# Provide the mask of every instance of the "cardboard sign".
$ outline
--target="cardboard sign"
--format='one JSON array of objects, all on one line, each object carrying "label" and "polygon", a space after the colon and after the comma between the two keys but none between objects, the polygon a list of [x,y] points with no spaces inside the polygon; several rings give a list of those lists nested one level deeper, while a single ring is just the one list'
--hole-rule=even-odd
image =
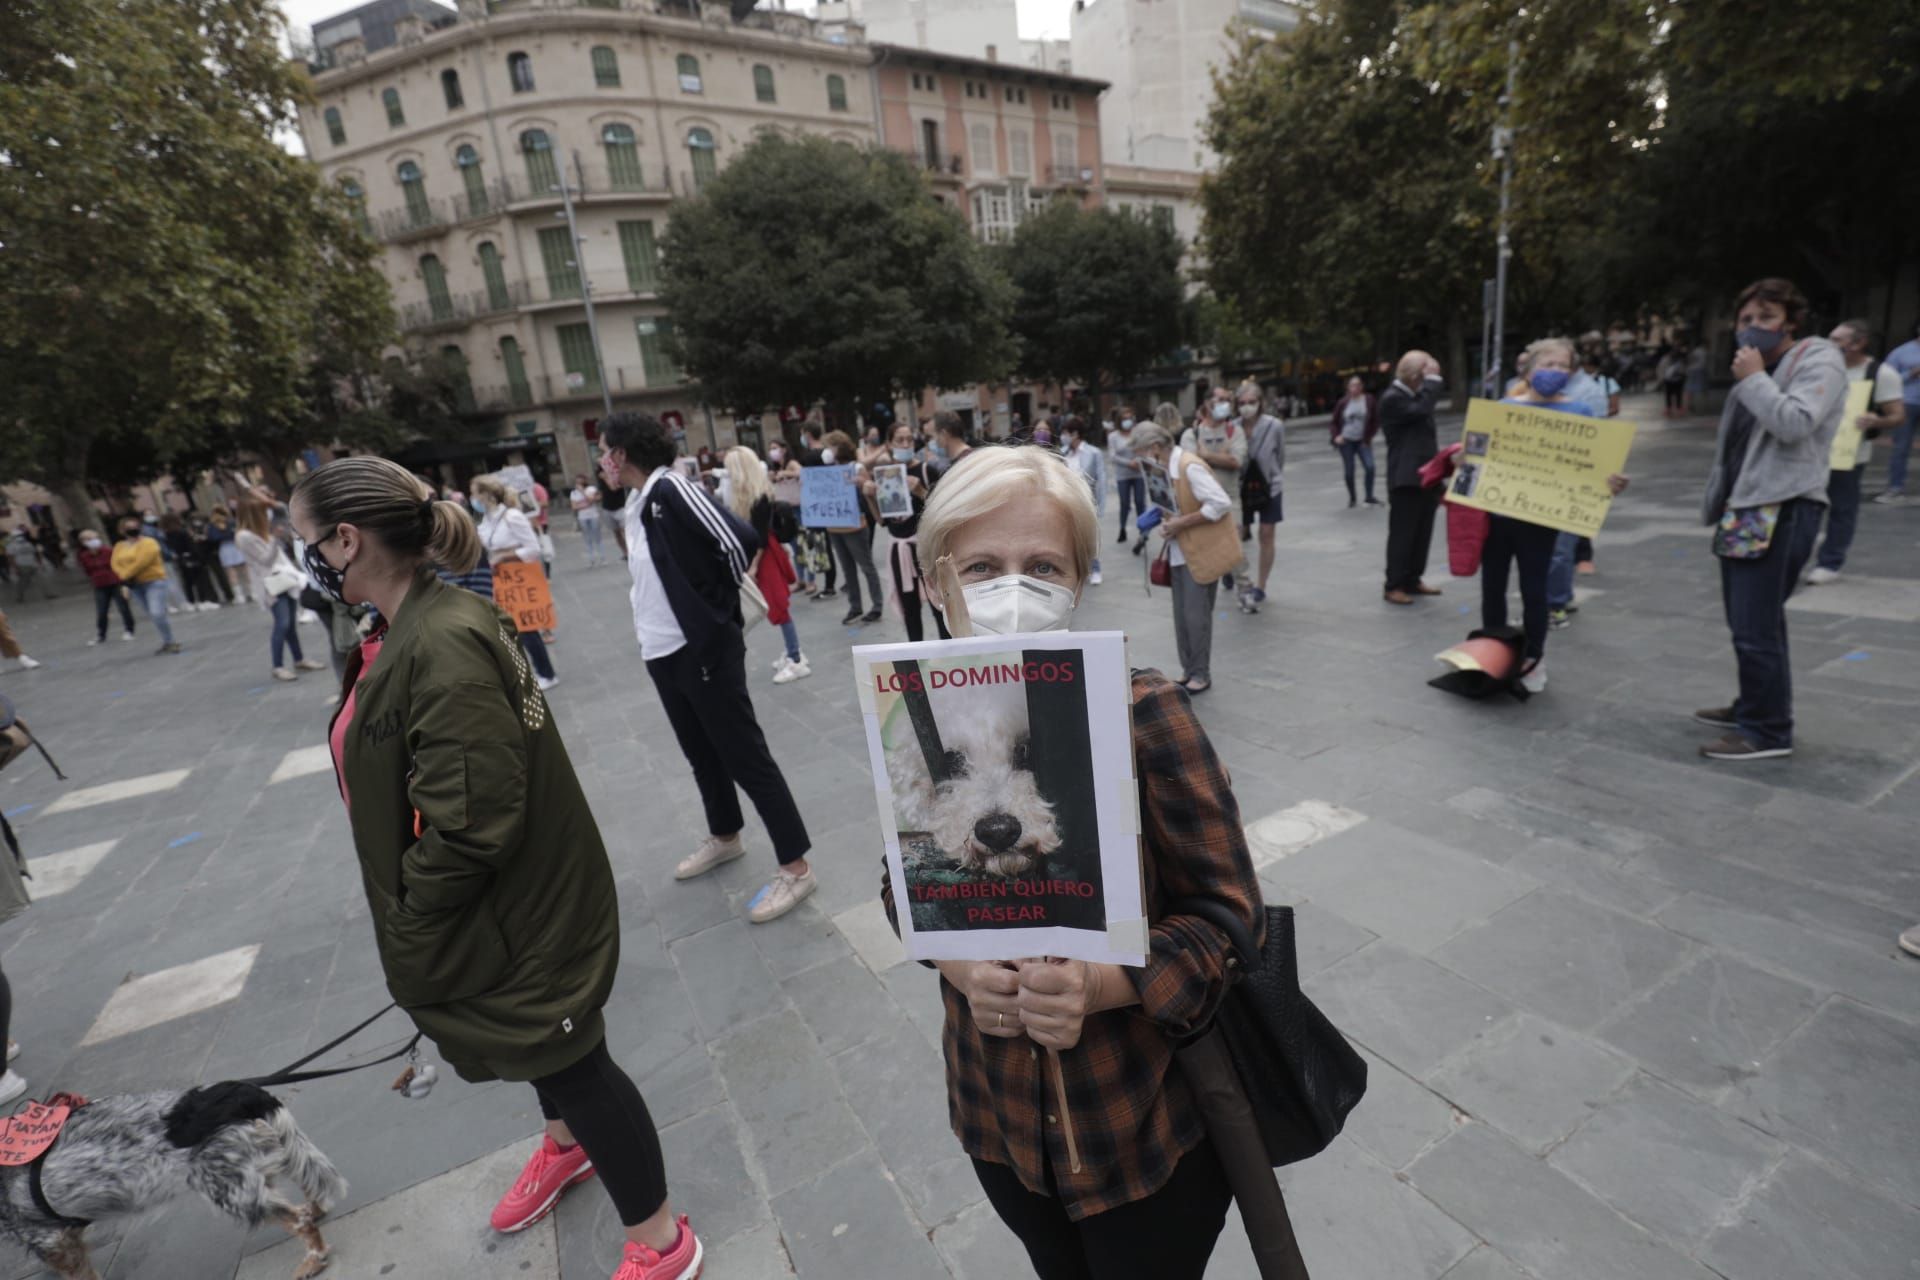
[{"label": "cardboard sign", "polygon": [[518,632],[534,632],[553,629],[556,625],[556,616],[549,583],[539,564],[519,561],[499,564],[492,566],[495,603],[513,618]]},{"label": "cardboard sign", "polygon": [[843,529],[858,527],[863,520],[853,464],[830,466],[806,467],[801,471],[801,523],[806,528]]},{"label": "cardboard sign", "polygon": [[886,520],[910,518],[913,513],[913,503],[905,464],[892,463],[874,466],[873,473],[876,486],[875,496],[880,518]]},{"label": "cardboard sign", "polygon": [[1864,379],[1850,384],[1843,408],[1842,416],[1831,447],[1829,468],[1836,471],[1849,471],[1856,468],[1859,448],[1863,438],[1863,432],[1857,421],[1859,417],[1869,412],[1873,384],[1871,380]]},{"label": "cardboard sign", "polygon": [[1598,532],[1612,503],[1607,477],[1624,470],[1635,432],[1634,424],[1614,419],[1597,418],[1530,405],[1475,399],[1470,402],[1462,448],[1447,494],[1447,501],[1589,537]]},{"label": "cardboard sign", "polygon": [[515,464],[501,468],[494,477],[509,488],[524,495],[533,496],[535,481],[530,470],[525,464]]},{"label": "cardboard sign", "polygon": [[1122,633],[1049,633],[854,647],[853,658],[900,932],[909,958],[1005,960],[1046,956],[1137,966],[1144,963],[1147,944],[1132,746],[1129,672]]},{"label": "cardboard sign", "polygon": [[72,1109],[66,1104],[50,1106],[31,1101],[25,1109],[0,1122],[0,1165],[17,1167],[29,1164],[50,1148],[57,1139]]}]

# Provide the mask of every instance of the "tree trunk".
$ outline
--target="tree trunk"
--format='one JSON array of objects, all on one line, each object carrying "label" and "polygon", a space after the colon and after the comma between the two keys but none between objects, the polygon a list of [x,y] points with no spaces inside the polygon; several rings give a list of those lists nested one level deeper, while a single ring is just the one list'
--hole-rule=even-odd
[{"label": "tree trunk", "polygon": [[[84,483],[78,480],[65,480],[47,486],[66,508],[69,531],[87,528],[98,528],[103,522],[98,509],[91,500]],[[110,532],[107,539],[112,540]]]},{"label": "tree trunk", "polygon": [[1452,409],[1459,410],[1465,409],[1475,381],[1467,367],[1466,324],[1462,312],[1454,311],[1448,317],[1448,349],[1447,366],[1452,372]]}]

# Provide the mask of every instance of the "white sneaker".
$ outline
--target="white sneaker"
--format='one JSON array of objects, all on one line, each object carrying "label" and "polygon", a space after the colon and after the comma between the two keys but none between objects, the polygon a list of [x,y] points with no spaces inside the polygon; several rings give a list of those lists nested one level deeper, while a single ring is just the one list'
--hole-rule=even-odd
[{"label": "white sneaker", "polygon": [[1520,677],[1519,684],[1530,694],[1539,694],[1546,690],[1548,683],[1547,673],[1542,659]]},{"label": "white sneaker", "polygon": [[300,608],[296,615],[297,622],[301,624],[316,624],[320,621],[318,615],[312,610]]},{"label": "white sneaker", "polygon": [[103,637],[90,639],[86,643],[88,647],[93,647],[101,644],[105,641]]},{"label": "white sneaker", "polygon": [[9,1038],[6,1044],[5,1062],[9,1064],[20,1056],[21,1050],[20,1044],[16,1041]]},{"label": "white sneaker", "polygon": [[1807,575],[1806,582],[1811,585],[1824,585],[1838,580],[1841,576],[1839,571],[1822,566],[1817,566]]},{"label": "white sneaker", "polygon": [[297,671],[322,671],[330,669],[328,664],[315,659],[301,659],[294,664]]},{"label": "white sneaker", "polygon": [[775,658],[771,665],[773,670],[776,674],[783,668],[789,664],[791,660],[783,653]]},{"label": "white sneaker", "polygon": [[178,607],[170,604],[166,611],[168,615],[176,615],[181,611]]},{"label": "white sneaker", "polygon": [[804,875],[796,875],[783,869],[776,872],[775,877],[752,898],[748,905],[748,918],[753,923],[766,923],[791,911],[815,892],[817,881],[810,868]]},{"label": "white sneaker", "polygon": [[1088,579],[1089,585],[1100,585],[1103,579],[1100,571],[1096,569],[1091,572]]},{"label": "white sneaker", "polygon": [[774,676],[773,682],[777,684],[789,683],[811,676],[810,666],[803,655],[799,661],[786,663]]},{"label": "white sneaker", "polygon": [[1888,490],[1871,499],[1874,503],[1882,505],[1900,505],[1906,502],[1906,496],[1902,491],[1894,490]]},{"label": "white sneaker", "polygon": [[272,675],[274,679],[287,682],[297,681],[297,674],[291,669],[283,666],[272,669]]},{"label": "white sneaker", "polygon": [[216,602],[202,602],[196,606],[200,612],[217,611],[221,606]]},{"label": "white sneaker", "polygon": [[24,1095],[29,1087],[26,1079],[8,1068],[0,1078],[0,1107],[8,1104]]},{"label": "white sneaker", "polygon": [[132,642],[135,638],[135,633],[131,630],[124,630],[121,639],[124,642]]},{"label": "white sneaker", "polygon": [[744,844],[738,832],[729,837],[708,836],[695,852],[678,864],[675,873],[676,880],[685,880],[701,875],[717,866],[737,859],[744,855]]},{"label": "white sneaker", "polygon": [[550,678],[536,675],[535,681],[537,688],[544,692],[556,687],[560,680],[557,676]]},{"label": "white sneaker", "polygon": [[21,654],[17,660],[20,669],[27,670],[38,668],[42,663],[25,654]]}]

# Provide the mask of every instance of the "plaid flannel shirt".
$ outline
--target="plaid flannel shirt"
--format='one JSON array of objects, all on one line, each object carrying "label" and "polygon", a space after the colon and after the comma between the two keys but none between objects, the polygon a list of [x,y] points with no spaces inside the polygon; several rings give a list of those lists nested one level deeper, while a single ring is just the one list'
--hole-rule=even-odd
[{"label": "plaid flannel shirt", "polygon": [[[1201,1114],[1182,1076],[1172,1068],[1175,1042],[1207,1026],[1229,987],[1228,940],[1212,925],[1192,916],[1163,914],[1167,899],[1202,895],[1228,903],[1264,937],[1263,904],[1229,779],[1183,692],[1155,670],[1133,675],[1133,742],[1141,805],[1146,899],[1151,925],[1148,964],[1128,971],[1141,997],[1139,1005],[1087,1016],[1079,1043],[1060,1055],[1082,1172],[1072,1174],[1046,1054],[1028,1039],[981,1036],[962,992],[940,979],[946,1014],[943,1036],[951,1126],[968,1155],[1011,1167],[1027,1190],[1060,1198],[1074,1221],[1150,1196],[1167,1182],[1179,1160],[1205,1137]],[[898,925],[890,877],[882,861],[882,900],[897,933]]]}]

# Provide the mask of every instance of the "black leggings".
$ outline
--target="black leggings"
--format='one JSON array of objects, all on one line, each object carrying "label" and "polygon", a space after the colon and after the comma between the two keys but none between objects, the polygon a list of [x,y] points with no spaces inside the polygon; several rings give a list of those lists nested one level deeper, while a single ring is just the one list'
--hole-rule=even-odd
[{"label": "black leggings", "polygon": [[636,1085],[610,1058],[604,1039],[582,1059],[556,1073],[532,1081],[545,1119],[563,1121],[578,1144],[584,1148],[625,1227],[632,1227],[655,1215],[667,1200],[664,1163],[657,1132]]},{"label": "black leggings", "polygon": [[1493,629],[1508,625],[1508,586],[1510,567],[1517,565],[1519,587],[1522,599],[1526,657],[1533,660],[1543,656],[1549,625],[1548,579],[1557,533],[1554,529],[1501,515],[1491,515],[1482,557],[1482,628]]},{"label": "black leggings", "polygon": [[1073,1222],[1059,1198],[1030,1192],[1008,1166],[973,1159],[976,1174],[993,1208],[1026,1248],[1039,1280],[1131,1280],[1148,1275],[1156,1280],[1202,1280],[1233,1194],[1210,1143],[1205,1142],[1182,1158],[1168,1182],[1152,1195]]},{"label": "black leggings", "polygon": [[1678,409],[1684,407],[1685,382],[1667,382],[1663,384],[1665,400],[1665,407],[1669,409]]},{"label": "black leggings", "polygon": [[135,630],[135,623],[126,597],[122,594],[125,588],[118,586],[109,587],[95,586],[93,590],[96,604],[96,619],[98,639],[106,640],[110,607],[117,604],[126,632],[130,633]]},{"label": "black leggings", "polygon": [[[11,989],[3,970],[0,970],[0,1070],[5,1070],[4,1047],[9,1037],[12,1005]],[[0,856],[6,856],[5,852],[0,852]]]},{"label": "black leggings", "polygon": [[[909,642],[921,642],[924,637],[922,618],[922,597],[926,589],[926,580],[922,577],[916,585],[918,589],[909,590],[909,586],[902,578],[897,550],[890,549],[888,557],[896,595],[900,603]],[[938,608],[932,608],[933,618],[939,638],[943,640],[952,638],[944,625],[943,615]],[[907,554],[912,555],[916,575],[920,572],[916,549],[909,543]]]}]

